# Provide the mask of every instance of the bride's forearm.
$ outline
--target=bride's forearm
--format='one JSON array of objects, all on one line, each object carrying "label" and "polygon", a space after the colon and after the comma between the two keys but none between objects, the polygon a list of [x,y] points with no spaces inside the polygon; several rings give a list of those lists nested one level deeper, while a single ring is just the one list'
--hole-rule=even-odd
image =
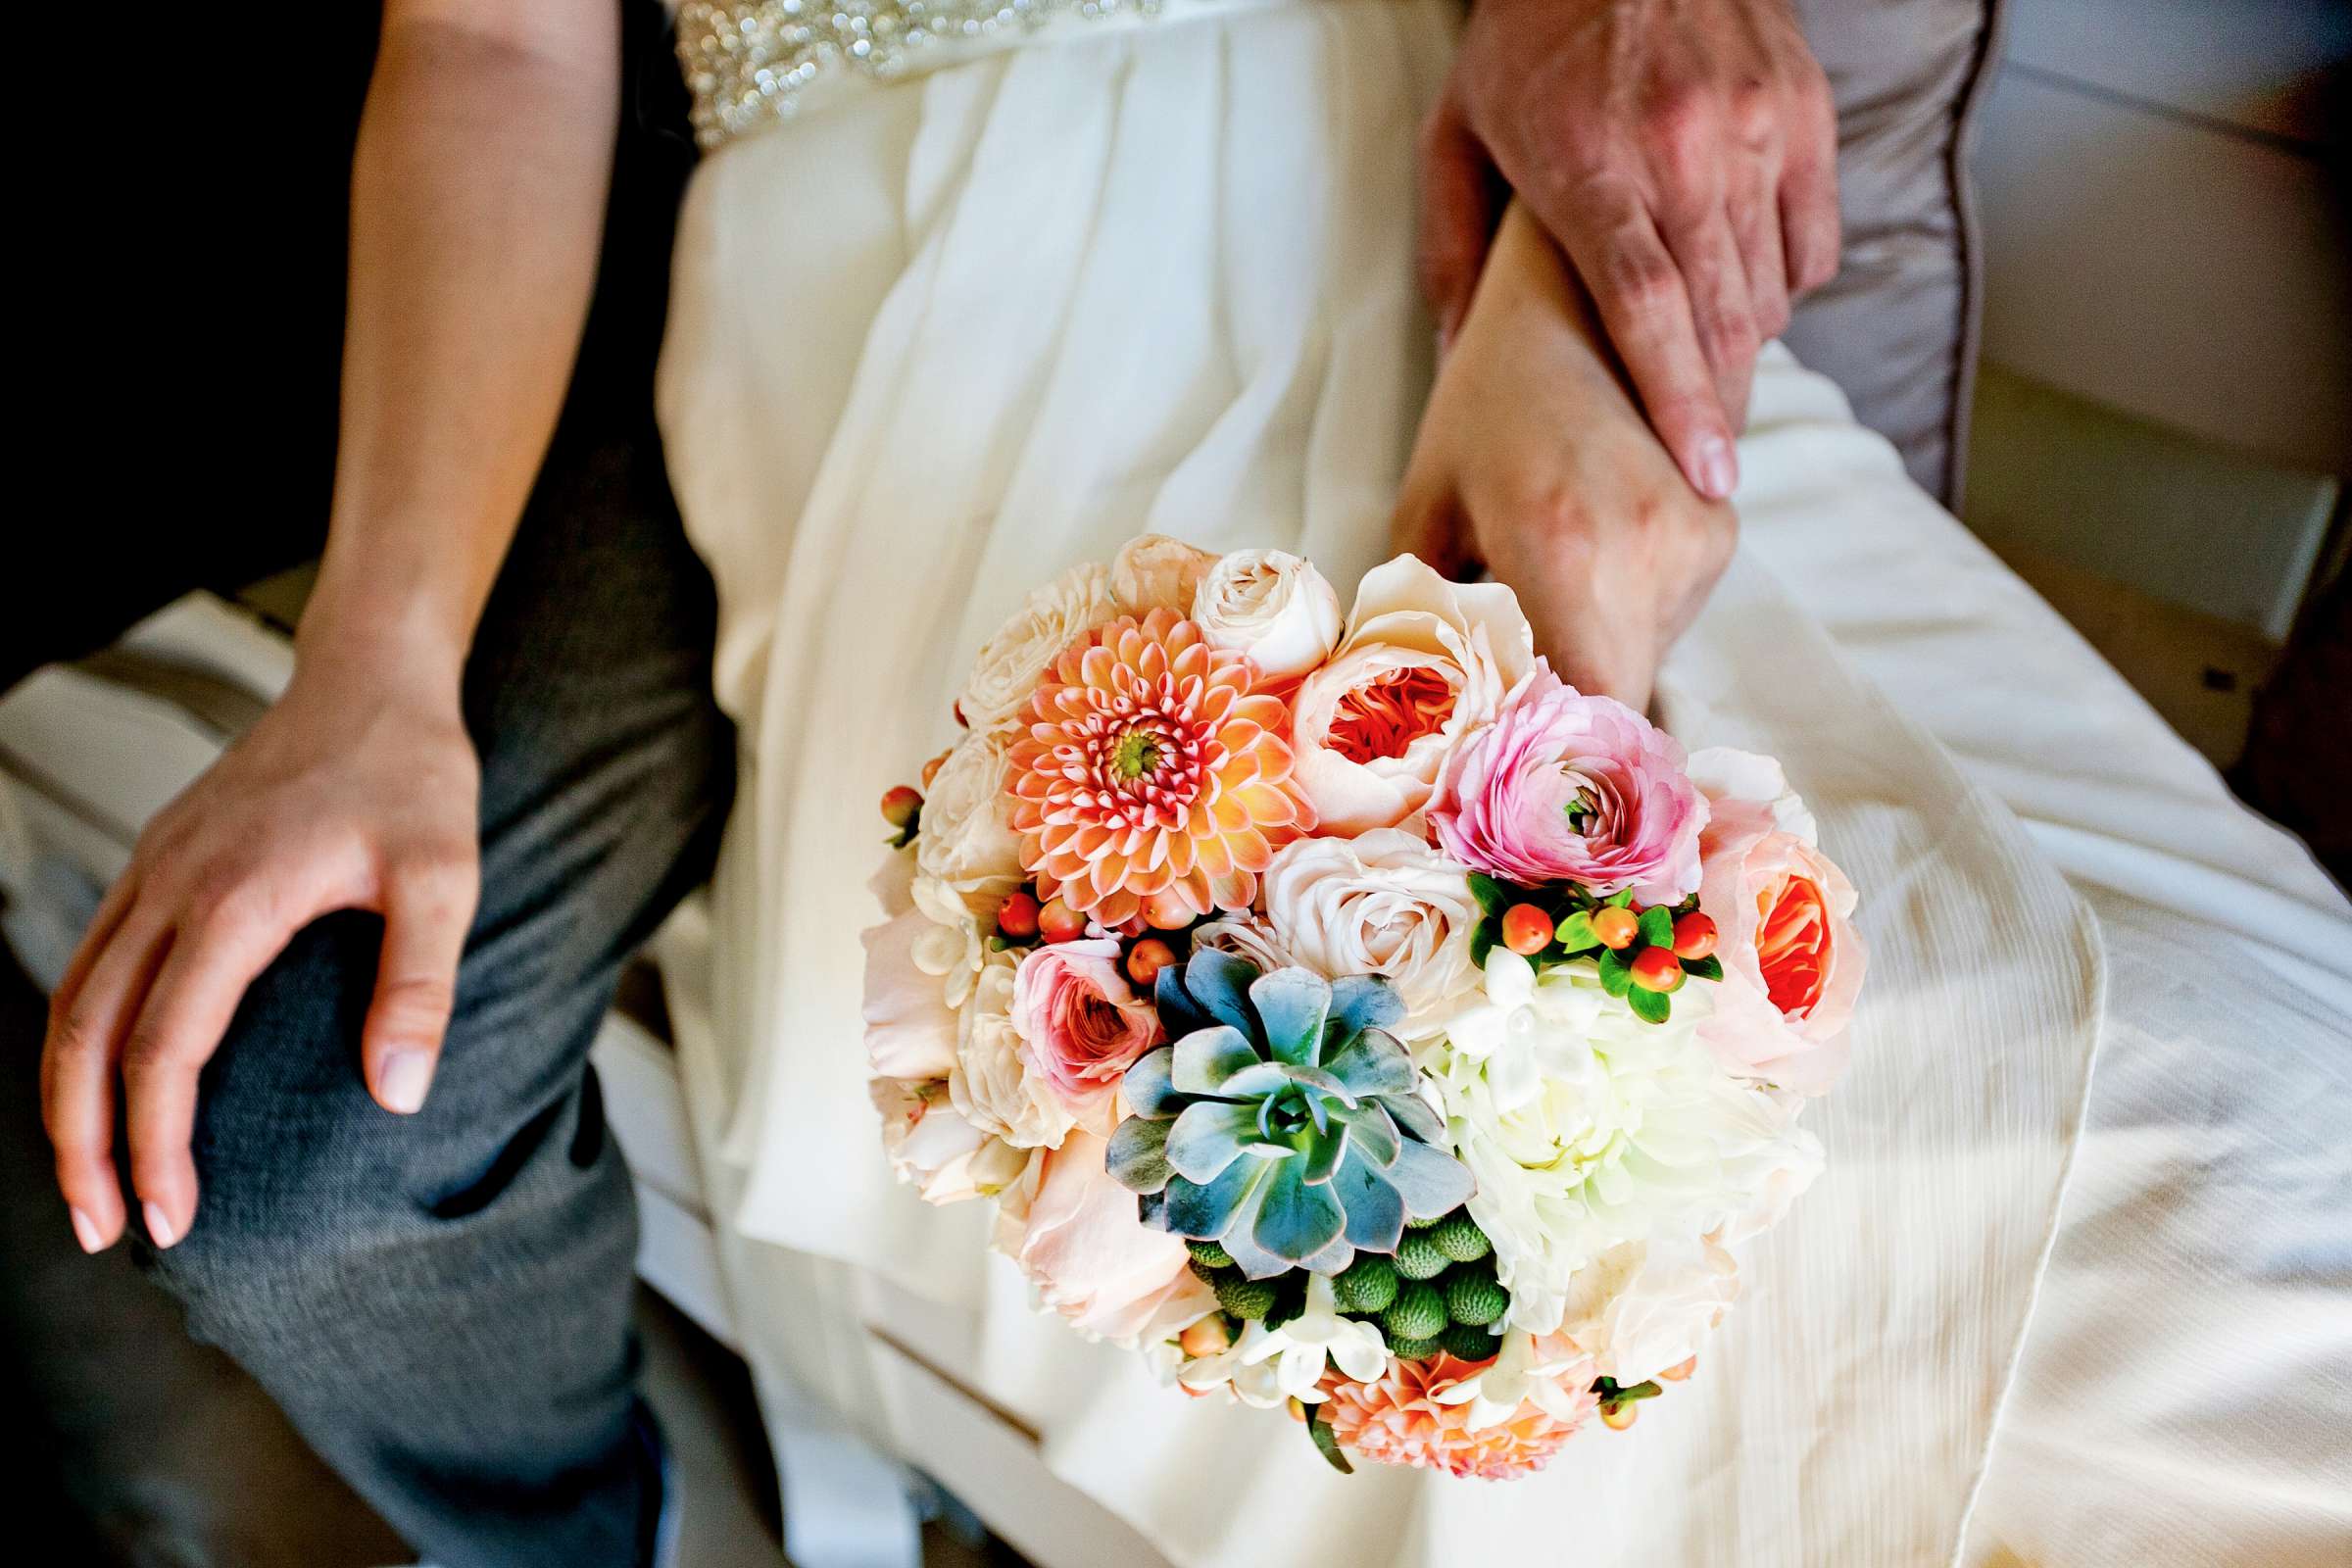
[{"label": "bride's forearm", "polygon": [[361,130],[353,179],[350,287],[336,480],[326,558],[297,644],[303,666],[397,666],[454,697],[463,658],[561,408],[592,288],[618,105],[618,41],[613,7],[585,0],[411,0],[386,6],[383,39]]},{"label": "bride's forearm", "polygon": [[1400,492],[1398,542],[1452,575],[1483,567],[1517,591],[1543,653],[1573,684],[1644,706],[1663,651],[1693,617],[1730,557],[1737,529],[1732,511],[1693,492],[1633,398],[1588,300],[1552,242],[1524,210],[1513,206],[1497,232],[1468,313],[1444,361]]},{"label": "bride's forearm", "polygon": [[1544,366],[1545,375],[1573,382],[1573,395],[1583,418],[1579,428],[1560,432],[1569,441],[1593,432],[1594,424],[1628,422],[1648,428],[1619,360],[1608,343],[1588,293],[1550,238],[1524,205],[1513,201],[1499,225],[1462,330],[1478,323],[1500,340],[1495,346],[1480,340],[1477,349],[1514,352]]}]

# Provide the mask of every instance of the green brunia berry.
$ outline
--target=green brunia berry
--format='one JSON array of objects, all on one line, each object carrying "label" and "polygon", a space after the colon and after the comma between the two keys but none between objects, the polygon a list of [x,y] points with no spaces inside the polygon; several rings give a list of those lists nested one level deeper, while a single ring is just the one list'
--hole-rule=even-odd
[{"label": "green brunia berry", "polygon": [[1441,1252],[1456,1263],[1470,1263],[1486,1257],[1492,1250],[1490,1241],[1480,1227],[1464,1212],[1458,1212],[1444,1220],[1428,1234]]},{"label": "green brunia berry", "polygon": [[1416,1341],[1437,1338],[1447,1324],[1447,1314],[1444,1299],[1436,1288],[1425,1283],[1413,1282],[1401,1287],[1396,1299],[1382,1315],[1383,1328],[1392,1339]]},{"label": "green brunia berry", "polygon": [[1441,1337],[1442,1346],[1447,1352],[1465,1360],[1475,1361],[1493,1358],[1498,1353],[1500,1340],[1487,1329],[1469,1324],[1456,1322],[1448,1325]]},{"label": "green brunia berry", "polygon": [[1359,1254],[1357,1261],[1334,1280],[1335,1295],[1343,1307],[1361,1313],[1373,1314],[1383,1311],[1395,1300],[1398,1287],[1397,1275],[1393,1261],[1377,1254]]},{"label": "green brunia berry", "polygon": [[1297,966],[1265,973],[1234,955],[1206,950],[1159,971],[1153,1000],[1172,1044],[1148,1053],[1125,1073],[1121,1090],[1135,1112],[1115,1129],[1105,1155],[1109,1174],[1142,1197],[1143,1222],[1187,1238],[1216,1241],[1245,1275],[1270,1279],[1299,1266],[1330,1276],[1345,1270],[1362,1252],[1393,1252],[1412,1218],[1444,1216],[1466,1200],[1476,1185],[1467,1168],[1446,1152],[1444,1120],[1419,1097],[1419,1073],[1392,1032],[1405,1012],[1394,986],[1377,975],[1328,980]]},{"label": "green brunia berry", "polygon": [[1233,1258],[1216,1242],[1193,1240],[1186,1243],[1193,1259],[1210,1269],[1229,1268],[1233,1266]]},{"label": "green brunia berry", "polygon": [[1445,1281],[1444,1294],[1447,1312],[1454,1323],[1484,1328],[1500,1320],[1509,1307],[1509,1295],[1490,1274],[1465,1268],[1454,1272]]},{"label": "green brunia berry", "polygon": [[1397,1247],[1395,1261],[1396,1271],[1405,1279],[1417,1281],[1435,1278],[1446,1268],[1449,1259],[1434,1241],[1430,1232],[1408,1233]]},{"label": "green brunia berry", "polygon": [[1237,1273],[1221,1272],[1211,1284],[1220,1307],[1236,1318],[1247,1320],[1263,1319],[1276,1306],[1279,1289],[1273,1280],[1250,1280]]},{"label": "green brunia berry", "polygon": [[1423,1360],[1436,1354],[1444,1348],[1442,1339],[1434,1337],[1422,1340],[1391,1340],[1390,1345],[1391,1353],[1397,1359],[1407,1361]]}]

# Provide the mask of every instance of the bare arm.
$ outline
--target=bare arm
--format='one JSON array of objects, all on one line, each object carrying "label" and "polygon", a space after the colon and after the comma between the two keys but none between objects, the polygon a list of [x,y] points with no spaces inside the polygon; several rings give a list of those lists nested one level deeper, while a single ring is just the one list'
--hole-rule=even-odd
[{"label": "bare arm", "polygon": [[1483,566],[1517,591],[1543,653],[1571,684],[1645,708],[1665,650],[1694,618],[1735,550],[1738,520],[1729,505],[1704,499],[1690,487],[1635,399],[1567,260],[1526,207],[1513,203],[1502,220],[1460,329],[1433,390],[1401,490],[1396,541],[1449,575],[1464,576]]},{"label": "bare arm", "polygon": [[302,654],[394,637],[430,649],[452,684],[555,422],[588,308],[609,176],[618,92],[617,26],[610,6],[569,0],[393,0],[361,131],[354,173],[350,307],[344,375],[341,441],[330,536],[314,610],[302,627]]},{"label": "bare arm", "polygon": [[130,1176],[152,1240],[167,1247],[188,1232],[199,1198],[189,1148],[199,1078],[249,984],[304,924],[336,908],[378,911],[387,929],[362,1054],[370,1091],[389,1111],[422,1104],[454,1001],[457,964],[475,901],[478,768],[459,710],[466,648],[553,428],[584,320],[597,256],[619,89],[614,8],[592,0],[390,0],[354,166],[350,300],[336,483],[321,577],[296,639],[297,670],[284,698],[150,825],[54,996],[43,1067],[44,1112],[76,1236],[87,1250],[112,1245],[125,1225],[112,1136],[118,1095],[125,1102]]}]

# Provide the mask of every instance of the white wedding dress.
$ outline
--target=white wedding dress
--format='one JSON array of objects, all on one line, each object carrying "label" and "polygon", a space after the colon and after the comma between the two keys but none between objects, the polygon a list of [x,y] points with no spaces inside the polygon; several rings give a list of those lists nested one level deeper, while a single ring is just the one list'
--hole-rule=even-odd
[{"label": "white wedding dress", "polygon": [[[1179,1564],[1576,1562],[1884,1565],[1959,1560],[2219,1560],[2249,1537],[2291,1562],[2350,1529],[2323,1403],[2352,1353],[2317,1309],[2342,1289],[2349,1173],[2330,1169],[2325,1127],[2352,1116],[2340,1019],[2352,1006],[2352,916],[2296,847],[2250,816],[2079,640],[1920,492],[1827,384],[1772,351],[1742,452],[1742,556],[1667,672],[1668,720],[1690,744],[1739,743],[1781,755],[1863,896],[1875,965],[1846,1084],[1812,1114],[1831,1171],[1747,1259],[1750,1290],[1694,1380],[1628,1436],[1587,1435],[1538,1480],[1493,1488],[1396,1472],[1335,1478],[1288,1423],[1159,1390],[1139,1360],[1029,1314],[1018,1274],[986,1252],[984,1204],[933,1210],[892,1184],[862,1082],[858,942],[882,850],[876,799],[951,739],[950,701],[977,646],[1032,585],[1143,530],[1308,554],[1343,587],[1384,555],[1389,509],[1432,366],[1412,279],[1413,133],[1446,67],[1457,13],[1446,0],[1170,0],[1162,11],[1036,0],[1004,13],[965,0],[824,7],[687,5],[682,44],[712,146],[684,210],[660,396],[666,450],[683,514],[719,586],[718,697],[741,726],[742,786],[711,906],[710,972],[678,1020],[706,1182],[727,1213],[730,1285],[764,1396],[875,1432],[863,1326],[880,1292],[918,1292],[958,1315],[963,1379],[1039,1433],[1047,1462]],[[2287,1404],[2288,1442],[2182,1401],[2220,1389],[2214,1364]],[[2079,1152],[2092,1206],[2059,1235],[2061,1191]],[[2244,1068],[2215,1058],[2251,1021],[2266,1052]],[[2083,1118],[2093,1054],[2118,1080]],[[2198,976],[2238,976],[2226,1008]],[[2255,1198],[2284,1171],[2289,1201]]]}]

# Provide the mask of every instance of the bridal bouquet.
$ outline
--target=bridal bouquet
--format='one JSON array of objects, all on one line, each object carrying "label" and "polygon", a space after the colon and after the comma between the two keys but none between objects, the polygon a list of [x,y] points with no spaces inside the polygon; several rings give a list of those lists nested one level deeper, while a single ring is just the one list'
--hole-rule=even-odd
[{"label": "bridal bouquet", "polygon": [[1079,1331],[1141,1349],[1184,1392],[1288,1408],[1339,1469],[1352,1456],[1494,1479],[1535,1471],[1591,1416],[1621,1430],[1662,1386],[1685,1379],[1741,1284],[1732,1248],[1775,1222],[1822,1165],[1797,1110],[1837,1076],[1865,956],[1848,919],[1856,900],[1773,760],[1724,749],[1691,755],[1623,704],[1575,691],[1547,668],[1507,587],[1450,583],[1408,555],[1368,573],[1348,613],[1311,564],[1274,551],[1210,555],[1153,535],[1042,587],[984,648],[956,707],[962,738],[882,802],[901,854],[880,883],[893,918],[867,934],[867,1042],[892,1162],[929,1200],[993,1200],[996,1244]]}]

